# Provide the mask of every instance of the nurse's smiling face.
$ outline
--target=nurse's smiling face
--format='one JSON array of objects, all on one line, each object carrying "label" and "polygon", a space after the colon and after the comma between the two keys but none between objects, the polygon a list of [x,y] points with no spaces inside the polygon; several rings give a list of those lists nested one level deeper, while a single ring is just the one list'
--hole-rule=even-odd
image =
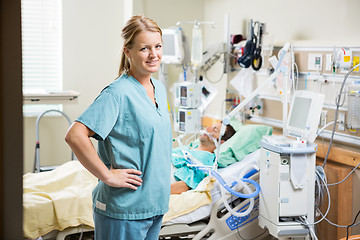
[{"label": "nurse's smiling face", "polygon": [[134,45],[129,49],[125,46],[124,51],[130,62],[130,67],[129,74],[135,76],[149,76],[154,73],[159,69],[162,56],[162,39],[160,33],[158,32],[145,31],[140,33],[135,37],[134,41]]}]

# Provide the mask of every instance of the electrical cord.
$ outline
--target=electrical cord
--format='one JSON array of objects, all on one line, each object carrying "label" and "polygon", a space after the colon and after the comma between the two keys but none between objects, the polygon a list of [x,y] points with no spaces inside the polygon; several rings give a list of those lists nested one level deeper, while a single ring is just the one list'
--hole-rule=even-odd
[{"label": "electrical cord", "polygon": [[81,234],[80,232],[79,240],[82,240],[84,231],[83,230],[83,226],[85,225],[81,224]]},{"label": "electrical cord", "polygon": [[342,180],[340,182],[329,184],[326,185],[328,186],[332,186],[337,185],[343,182],[360,166],[360,162],[356,167],[354,167],[352,171]]},{"label": "electrical cord", "polygon": [[[319,204],[317,204],[316,208],[321,216],[321,220],[320,220],[313,224],[306,224],[309,225],[314,225],[318,223],[324,219],[330,224],[337,227],[342,228],[347,228],[347,238],[348,240],[348,236],[349,228],[352,227],[356,226],[360,224],[359,220],[356,224],[356,221],[360,213],[360,210],[356,215],[352,224],[346,226],[344,225],[339,225],[332,222],[328,219],[326,217],[329,211],[330,207],[330,196],[328,188],[328,186],[332,186],[337,185],[345,181],[360,165],[360,163],[355,167],[354,167],[350,173],[342,180],[340,182],[329,184],[327,184],[326,176],[324,170],[321,166],[317,166],[316,173],[316,188],[315,190],[319,193],[318,202],[320,198],[322,203],[322,199],[323,191],[318,189],[322,188],[319,186],[323,186],[326,190],[328,195],[329,201],[328,209],[327,210],[325,214],[321,213]],[[322,185],[318,184],[320,179],[323,183]]]},{"label": "electrical cord", "polygon": [[[224,75],[224,71],[222,71],[222,73],[219,79],[214,81],[210,80],[210,79],[207,74],[208,70],[212,67],[209,68],[206,70],[202,68],[202,70],[205,76],[208,81],[214,84],[215,83],[217,83],[221,81]],[[214,65],[217,61],[213,63],[211,64]]]},{"label": "electrical cord", "polygon": [[[360,224],[360,222],[359,220],[356,224],[346,225],[339,225],[332,222],[328,219],[326,218],[324,218],[328,223],[336,227],[341,228],[347,228],[348,226],[352,227],[356,226]],[[322,217],[324,215],[320,212],[319,212]]]},{"label": "electrical cord", "polygon": [[[323,220],[324,220],[327,215],[329,212],[331,204],[330,193],[325,179],[326,179],[326,176],[322,167],[318,166],[317,166],[316,170],[316,174],[317,182],[319,178],[323,184],[321,184],[325,189],[327,193],[328,197],[328,207],[325,214],[323,216],[321,213],[322,217],[323,218],[310,225],[314,225],[319,223]],[[321,182],[317,183],[320,184],[320,183]],[[319,210],[320,212],[320,209]]]},{"label": "electrical cord", "polygon": [[314,230],[314,226],[311,226],[304,216],[303,216],[299,218],[303,221],[300,221],[300,223],[306,225],[307,228],[309,229],[311,238],[315,240],[319,240],[318,239],[316,235]]},{"label": "electrical cord", "polygon": [[327,185],[327,181],[325,173],[322,167],[321,166],[317,166],[316,168],[316,172],[315,177],[316,177],[315,186],[315,195],[318,197],[315,197],[315,209],[319,208],[320,209],[323,204],[323,200],[324,192],[323,185],[321,180],[322,178]]},{"label": "electrical cord", "polygon": [[348,225],[346,229],[347,235],[346,236],[346,240],[348,240],[349,236],[349,228],[353,226],[354,226],[355,223],[358,216],[359,216],[360,212],[359,210],[357,214],[358,215],[356,215],[352,224]]},{"label": "electrical cord", "polygon": [[[324,129],[333,124],[335,124],[335,121],[333,121],[325,125],[319,130],[318,131],[318,132],[316,136],[317,137],[321,134]],[[340,123],[342,122],[338,120],[336,123]]]}]

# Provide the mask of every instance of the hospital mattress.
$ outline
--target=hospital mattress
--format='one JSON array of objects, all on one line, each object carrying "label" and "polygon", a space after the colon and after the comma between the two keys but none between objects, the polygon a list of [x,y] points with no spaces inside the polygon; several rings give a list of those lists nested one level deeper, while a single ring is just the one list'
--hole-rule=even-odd
[{"label": "hospital mattress", "polygon": [[[183,193],[170,200],[170,212],[177,212],[172,209],[172,206],[182,205],[181,211],[183,212],[172,213],[172,216],[168,216],[168,212],[164,217],[163,226],[181,223],[187,224],[189,223],[193,223],[208,217],[210,213],[215,202],[221,198],[220,184],[216,181],[212,187],[211,185],[210,195],[209,197],[205,196],[209,193],[204,191],[203,193],[196,191]],[[219,172],[224,179],[230,179],[234,177],[237,178],[241,172],[247,165],[254,164],[257,166],[258,159],[260,155],[260,150],[256,150],[245,157],[242,161],[234,163],[225,168],[218,169]],[[203,199],[202,204],[198,202],[200,197]],[[194,204],[199,207],[194,208]],[[181,195],[184,195],[185,201]]]},{"label": "hospital mattress", "polygon": [[76,160],[65,163],[52,171],[37,173],[28,173],[23,176],[23,196],[24,220],[23,225],[24,233],[24,237],[30,239],[34,239],[45,235],[54,230],[62,231],[68,228],[80,226],[87,226],[94,227],[92,212],[92,202],[91,195],[92,189],[97,185],[97,179],[90,173]]}]

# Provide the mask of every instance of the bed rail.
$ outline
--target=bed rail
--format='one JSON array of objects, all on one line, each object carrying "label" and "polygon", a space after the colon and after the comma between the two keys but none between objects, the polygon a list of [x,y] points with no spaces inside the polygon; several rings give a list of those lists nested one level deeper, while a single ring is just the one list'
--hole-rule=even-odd
[{"label": "bed rail", "polygon": [[[50,112],[56,112],[62,115],[66,119],[69,124],[69,127],[72,123],[72,122],[67,114],[59,110],[54,109],[50,109],[45,111],[38,116],[36,120],[36,139],[35,152],[34,165],[33,172],[35,173],[53,170],[56,166],[41,166],[40,163],[40,148],[39,129],[39,124],[42,117],[46,114]],[[75,156],[73,152],[71,150],[71,160],[75,160]]]}]

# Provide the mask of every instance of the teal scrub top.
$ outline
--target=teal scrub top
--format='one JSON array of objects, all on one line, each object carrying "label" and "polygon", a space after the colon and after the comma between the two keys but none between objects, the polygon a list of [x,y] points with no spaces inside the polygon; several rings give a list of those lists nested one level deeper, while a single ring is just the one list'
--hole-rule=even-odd
[{"label": "teal scrub top", "polygon": [[168,210],[170,191],[170,172],[172,140],[172,132],[167,103],[166,90],[160,82],[152,78],[157,106],[149,98],[144,87],[132,76],[122,75],[103,90],[95,100],[76,121],[82,123],[95,132],[94,138],[98,140],[98,155],[108,168],[127,169],[136,169],[141,171],[142,185],[136,190],[125,188],[118,188],[110,187],[100,180],[93,192],[93,208],[97,213],[118,219],[135,220],[149,218],[158,215],[165,214]]},{"label": "teal scrub top", "polygon": [[172,150],[172,157],[171,159],[172,163],[177,169],[174,174],[175,179],[180,181],[180,180],[184,182],[192,189],[196,188],[199,183],[207,176],[207,173],[190,166],[188,166],[188,163],[185,158],[182,150],[189,153],[203,164],[209,166],[213,166],[215,159],[215,154],[211,153],[207,151],[203,151],[190,148],[186,146],[182,149],[178,148]]}]

